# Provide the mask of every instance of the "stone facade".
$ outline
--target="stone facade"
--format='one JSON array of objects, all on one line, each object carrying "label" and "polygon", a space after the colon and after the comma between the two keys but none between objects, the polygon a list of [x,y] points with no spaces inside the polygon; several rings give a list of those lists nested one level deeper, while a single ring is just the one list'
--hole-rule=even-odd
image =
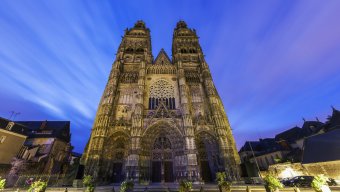
[{"label": "stone facade", "polygon": [[11,164],[12,159],[16,157],[17,153],[19,152],[23,145],[27,137],[27,128],[8,119],[2,118],[0,116],[0,167],[4,166],[7,167]]},{"label": "stone facade", "polygon": [[154,182],[173,182],[182,179],[213,181],[217,171],[224,171],[232,179],[239,179],[239,166],[240,162],[231,130],[223,105],[214,85],[209,68],[206,62],[195,31],[187,27],[186,23],[182,21],[178,22],[173,34],[172,57],[171,60],[162,48],[155,60],[152,54],[150,32],[142,21],[138,21],[133,28],[127,29],[117,52],[108,81],[98,108],[91,135],[81,162],[85,163],[85,174],[92,174],[98,182],[119,182],[126,178],[130,178]]},{"label": "stone facade", "polygon": [[5,164],[9,165],[14,157],[15,157],[22,147],[25,140],[27,136],[13,132],[9,130],[1,129],[0,127],[0,164]]}]

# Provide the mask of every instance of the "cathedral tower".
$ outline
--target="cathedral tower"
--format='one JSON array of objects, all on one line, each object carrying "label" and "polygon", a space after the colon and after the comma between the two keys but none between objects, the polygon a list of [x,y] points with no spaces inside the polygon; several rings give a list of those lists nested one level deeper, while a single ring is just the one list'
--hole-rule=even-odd
[{"label": "cathedral tower", "polygon": [[130,178],[155,182],[174,182],[182,179],[214,181],[216,172],[223,171],[232,179],[239,179],[239,158],[226,114],[220,98],[213,83],[212,78],[197,37],[195,30],[189,29],[184,21],[178,22],[173,34],[172,59],[168,57],[167,53],[162,49],[154,60],[152,54],[150,32],[143,21],[138,21],[133,28],[127,29],[120,45],[105,89],[98,108],[91,135],[83,156],[86,174],[94,175],[97,181],[106,182],[120,182],[126,178]]}]

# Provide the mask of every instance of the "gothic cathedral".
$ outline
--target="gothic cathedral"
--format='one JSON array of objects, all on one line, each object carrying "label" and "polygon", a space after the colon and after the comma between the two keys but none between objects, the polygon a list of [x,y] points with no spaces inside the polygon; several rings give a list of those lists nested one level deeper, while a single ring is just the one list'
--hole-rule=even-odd
[{"label": "gothic cathedral", "polygon": [[210,182],[215,181],[215,173],[222,171],[226,173],[229,178],[234,180],[239,178],[239,158],[231,129],[223,105],[214,85],[209,68],[206,62],[195,30],[188,28],[184,21],[179,21],[173,33],[172,58],[162,49],[154,60],[152,53],[150,31],[143,21],[137,21],[134,27],[126,30],[118,51],[97,111],[91,135],[83,156],[83,162],[85,166],[85,174],[92,174],[98,182],[120,182],[128,178],[153,182],[174,182],[183,179]]}]

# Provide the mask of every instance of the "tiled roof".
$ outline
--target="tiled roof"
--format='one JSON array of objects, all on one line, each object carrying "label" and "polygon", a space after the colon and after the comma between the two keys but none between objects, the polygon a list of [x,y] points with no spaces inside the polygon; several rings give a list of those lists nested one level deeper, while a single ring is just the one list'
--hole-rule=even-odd
[{"label": "tiled roof", "polygon": [[[14,123],[13,127],[9,130],[7,130],[13,132],[23,135],[27,135],[29,131],[29,127],[28,129],[26,126],[16,123]],[[8,123],[12,122],[11,120],[0,117],[0,129],[6,129],[6,128],[8,124]]]},{"label": "tiled roof", "polygon": [[23,125],[27,127],[32,131],[28,134],[29,138],[49,138],[53,137],[58,138],[66,142],[70,142],[71,135],[70,134],[70,121],[16,121],[16,123]]},{"label": "tiled roof", "polygon": [[280,141],[280,140],[284,140],[289,142],[293,142],[298,139],[299,139],[301,131],[301,128],[296,126],[297,127],[294,127],[290,129],[280,133],[275,136],[275,140]]},{"label": "tiled roof", "polygon": [[[260,141],[246,141],[244,145],[240,150],[240,152],[245,151],[249,151],[253,150],[256,154],[257,156],[260,155],[277,151],[281,150],[285,150],[283,146],[282,146],[273,138],[267,138],[265,139],[260,139]],[[251,145],[251,149],[250,147]]]},{"label": "tiled roof", "polygon": [[324,123],[317,121],[305,121],[302,127],[303,128],[296,126],[290,129],[280,133],[275,136],[275,138],[277,141],[284,140],[288,142],[289,143],[291,143],[299,139],[303,138],[308,137],[317,133],[324,127]]},{"label": "tiled roof", "polygon": [[304,147],[302,163],[304,164],[322,162],[340,160],[340,129],[336,129],[325,133],[313,136],[306,139],[304,143]]},{"label": "tiled roof", "polygon": [[324,124],[324,123],[317,121],[305,121],[302,127],[302,129],[300,134],[300,138],[307,137],[315,134],[323,128]]}]

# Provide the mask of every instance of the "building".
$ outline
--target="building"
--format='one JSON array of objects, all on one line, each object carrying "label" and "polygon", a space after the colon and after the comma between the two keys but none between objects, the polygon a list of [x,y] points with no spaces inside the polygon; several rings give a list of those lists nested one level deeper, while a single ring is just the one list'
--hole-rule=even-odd
[{"label": "building", "polygon": [[206,62],[195,30],[188,28],[184,21],[178,22],[173,34],[172,55],[171,60],[162,48],[155,60],[152,55],[150,31],[145,25],[143,21],[138,21],[133,28],[126,30],[118,50],[103,94],[98,109],[90,138],[82,158],[85,165],[85,174],[92,174],[98,182],[119,182],[126,178],[145,180],[153,182],[171,182],[182,179],[214,181],[216,172],[223,171],[232,179],[239,179],[239,158],[228,120],[221,100],[214,85],[209,68]]},{"label": "building", "polygon": [[303,147],[302,159],[301,162],[295,163],[283,163],[271,165],[268,170],[272,172],[276,173],[279,178],[284,178],[304,175],[308,175],[315,176],[320,174],[324,174],[327,177],[339,180],[340,178],[340,129],[334,129],[323,134],[319,134],[311,136],[305,139]]},{"label": "building", "polygon": [[264,139],[260,139],[259,141],[249,141],[245,142],[244,146],[241,147],[239,153],[241,160],[241,165],[243,176],[250,177],[260,177],[260,171],[267,170],[269,166],[277,163],[283,160],[289,152],[290,148],[278,142],[273,138],[268,138]]},{"label": "building", "polygon": [[24,145],[17,155],[19,159],[24,159],[28,167],[27,170],[30,174],[64,174],[69,164],[69,161],[71,157],[71,153],[72,147],[70,143],[71,136],[70,131],[70,121],[16,121],[16,123],[26,127],[30,130],[27,134],[28,138],[25,140]]},{"label": "building", "polygon": [[303,166],[309,174],[316,175],[321,173],[331,178],[340,179],[340,129],[335,129],[328,132],[310,137],[305,140],[304,144],[303,157],[301,162]]},{"label": "building", "polygon": [[297,149],[295,148],[301,149],[303,148],[304,140],[309,137],[313,135],[324,133],[325,124],[319,121],[320,120],[312,121],[308,121],[304,120],[304,122],[301,128],[297,126],[294,127],[286,131],[280,133],[275,136],[275,140],[279,142],[285,143],[291,147],[293,149]]},{"label": "building", "polygon": [[9,167],[13,159],[18,153],[22,147],[27,137],[27,133],[28,129],[26,127],[7,119],[3,118],[0,117],[0,166],[3,167]]},{"label": "building", "polygon": [[[259,168],[265,174],[269,172],[276,173],[279,178],[284,178],[305,175],[310,175],[315,176],[319,174],[323,174],[334,179],[340,179],[340,112],[332,106],[332,115],[328,117],[327,121],[323,123],[316,119],[316,121],[304,121],[304,122],[301,128],[297,126],[277,134],[273,140],[286,148],[288,147],[289,151],[282,156],[282,160],[271,164],[264,169]],[[240,150],[240,154],[242,161],[243,172],[247,172],[249,176],[254,176],[253,172],[258,170],[254,164],[244,163],[245,157],[249,156],[249,150],[244,147]],[[260,156],[256,150],[259,148],[255,145],[259,142],[254,142],[250,145],[253,147],[257,161],[261,163]],[[265,156],[272,155],[268,151]],[[245,146],[249,146],[249,142],[246,142]]]}]

